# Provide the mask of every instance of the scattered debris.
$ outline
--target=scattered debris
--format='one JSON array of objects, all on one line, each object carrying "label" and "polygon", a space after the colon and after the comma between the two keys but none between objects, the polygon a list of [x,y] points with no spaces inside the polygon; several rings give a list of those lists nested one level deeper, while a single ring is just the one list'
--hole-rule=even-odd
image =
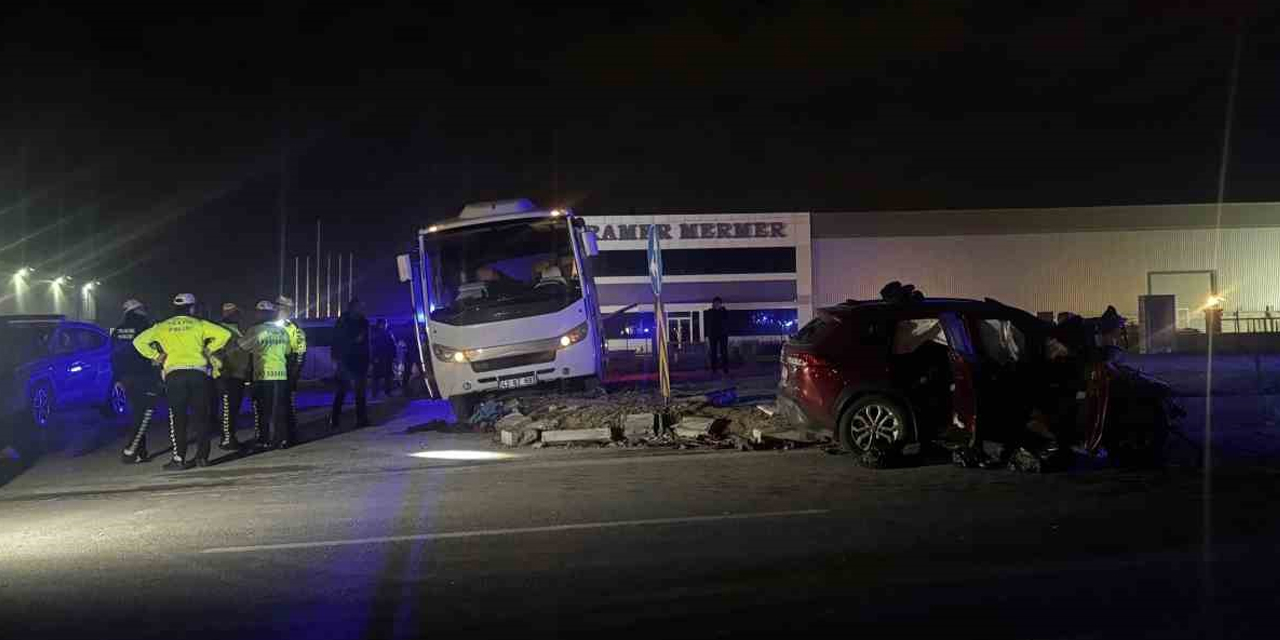
[{"label": "scattered debris", "polygon": [[605,427],[592,429],[552,430],[543,432],[541,441],[546,444],[561,443],[590,442],[602,442],[607,443],[612,441],[612,429]]},{"label": "scattered debris", "polygon": [[508,411],[504,404],[496,401],[487,401],[479,404],[475,409],[470,417],[467,421],[472,427],[478,430],[485,430],[492,429],[498,420],[500,420]]},{"label": "scattered debris", "polygon": [[666,401],[650,390],[630,389],[603,395],[596,393],[543,393],[498,401],[487,401],[478,405],[469,422],[471,428],[491,432],[504,446],[530,446],[539,448],[552,443],[560,445],[668,448],[707,448],[749,450],[803,446],[828,440],[826,435],[796,430],[770,405],[734,404],[738,397],[735,389],[729,388],[675,398]]}]

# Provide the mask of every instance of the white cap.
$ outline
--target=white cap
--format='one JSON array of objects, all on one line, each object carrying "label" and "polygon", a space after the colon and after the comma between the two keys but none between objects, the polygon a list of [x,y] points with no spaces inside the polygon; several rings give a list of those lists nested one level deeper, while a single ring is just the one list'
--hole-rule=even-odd
[{"label": "white cap", "polygon": [[197,300],[195,295],[190,293],[180,293],[175,296],[172,303],[176,306],[187,306],[196,304]]},{"label": "white cap", "polygon": [[232,312],[238,310],[238,306],[234,303],[230,302],[222,303],[221,309],[224,314]]},{"label": "white cap", "polygon": [[292,299],[288,297],[282,295],[277,298],[275,302],[278,306],[291,308],[294,307],[294,303]]},{"label": "white cap", "polygon": [[262,300],[257,303],[256,308],[259,311],[275,311],[276,307],[271,301],[267,300]]},{"label": "white cap", "polygon": [[122,306],[125,313],[127,313],[144,307],[144,304],[136,299],[129,299],[124,302]]}]

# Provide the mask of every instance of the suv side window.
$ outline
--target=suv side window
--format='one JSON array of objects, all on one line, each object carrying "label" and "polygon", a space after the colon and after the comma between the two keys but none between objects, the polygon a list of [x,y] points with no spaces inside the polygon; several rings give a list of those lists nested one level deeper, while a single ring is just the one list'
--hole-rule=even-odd
[{"label": "suv side window", "polygon": [[95,350],[103,347],[106,343],[106,339],[96,332],[84,329],[76,329],[71,331],[74,335],[74,340],[77,350]]},{"label": "suv side window", "polygon": [[57,332],[54,337],[53,353],[60,355],[64,355],[74,353],[77,349],[75,338],[72,330],[63,329]]},{"label": "suv side window", "polygon": [[945,346],[949,345],[947,337],[939,318],[911,318],[899,320],[895,327],[893,342],[893,354],[898,355],[912,353],[924,345],[930,343],[935,343]]},{"label": "suv side window", "polygon": [[891,343],[890,321],[879,314],[868,316],[858,322],[853,323],[855,333],[854,338],[855,344],[867,347],[886,347]]},{"label": "suv side window", "polygon": [[1007,319],[988,318],[982,320],[978,323],[984,357],[1003,365],[1026,361],[1028,356],[1026,348],[1026,338],[1022,331]]}]

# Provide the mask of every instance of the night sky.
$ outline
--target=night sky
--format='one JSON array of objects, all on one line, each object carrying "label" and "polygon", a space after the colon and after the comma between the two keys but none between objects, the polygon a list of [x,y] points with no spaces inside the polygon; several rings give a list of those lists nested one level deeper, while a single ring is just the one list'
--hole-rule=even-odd
[{"label": "night sky", "polygon": [[277,218],[283,166],[288,168],[289,256],[313,250],[315,218],[324,219],[326,249],[355,253],[365,290],[394,288],[392,256],[413,241],[413,228],[456,213],[465,202],[523,196],[593,214],[662,211],[852,210],[1205,202],[1215,198],[1222,124],[1236,25],[1246,19],[1228,200],[1280,200],[1278,23],[1270,15],[1177,2],[1047,3],[1053,10],[1010,10],[1000,2],[838,3],[735,2],[547,8],[486,2],[427,8],[408,2],[357,9],[278,3],[252,14],[135,12],[92,15],[41,8],[0,18],[0,141],[0,267],[23,264],[104,280],[104,306],[133,295],[159,306],[176,291],[193,291],[213,303],[275,295]]}]

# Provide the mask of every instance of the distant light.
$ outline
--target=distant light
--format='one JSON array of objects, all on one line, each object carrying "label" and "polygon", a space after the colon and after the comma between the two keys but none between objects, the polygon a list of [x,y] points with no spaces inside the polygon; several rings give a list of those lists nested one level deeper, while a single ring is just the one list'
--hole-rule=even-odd
[{"label": "distant light", "polygon": [[98,283],[96,282],[89,282],[84,284],[82,288],[83,292],[87,294],[93,291]]},{"label": "distant light", "polygon": [[21,267],[14,275],[15,279],[22,279],[27,277],[34,273],[34,269],[30,267]]},{"label": "distant light", "polygon": [[55,279],[51,282],[56,286],[62,286],[68,282],[69,282],[70,278],[66,276],[60,276]]},{"label": "distant light", "polygon": [[565,214],[563,211],[558,209],[555,209],[550,212],[551,217],[559,217]]},{"label": "distant light", "polygon": [[492,460],[509,459],[515,457],[514,455],[500,452],[469,450],[445,450],[441,451],[423,451],[410,454],[412,457],[428,459],[453,460]]},{"label": "distant light", "polygon": [[427,233],[434,233],[438,231],[440,226],[436,225],[432,225],[427,228]]},{"label": "distant light", "polygon": [[424,322],[426,321],[426,317],[424,313],[420,312],[416,313],[416,318],[418,322]]},{"label": "distant light", "polygon": [[77,365],[70,366],[69,371],[71,373],[78,373],[84,370],[83,365]]},{"label": "distant light", "polygon": [[1218,295],[1210,295],[1206,301],[1204,309],[1214,309],[1222,307],[1226,301],[1225,297]]}]

